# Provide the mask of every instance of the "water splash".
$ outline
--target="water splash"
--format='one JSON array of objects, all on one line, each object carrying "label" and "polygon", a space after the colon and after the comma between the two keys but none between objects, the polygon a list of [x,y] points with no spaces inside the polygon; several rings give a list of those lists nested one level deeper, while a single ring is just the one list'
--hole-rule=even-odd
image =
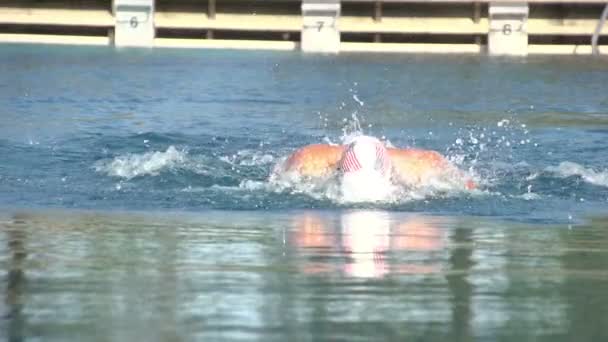
[{"label": "water splash", "polygon": [[526,189],[526,193],[522,194],[523,195],[516,196],[516,198],[520,198],[528,201],[541,199],[541,196],[538,194],[533,192],[532,189],[532,185],[528,185]]},{"label": "water splash", "polygon": [[364,101],[360,100],[357,94],[353,94],[352,96],[353,100],[357,102],[359,106],[363,107],[364,105]]},{"label": "water splash", "polygon": [[509,168],[518,162],[516,156],[521,154],[522,149],[537,149],[539,145],[530,138],[527,126],[519,121],[517,117],[509,116],[497,121],[495,126],[472,126],[459,128],[453,143],[445,151],[446,158],[455,165],[466,168],[468,172],[485,185],[493,185],[501,183],[504,173],[503,167]]},{"label": "water splash", "polygon": [[346,118],[343,119],[342,135],[340,139],[343,142],[354,137],[359,136],[364,134],[361,124],[360,120],[356,111],[351,114],[350,119]]},{"label": "water splash", "polygon": [[131,179],[138,176],[149,175],[157,175],[163,170],[174,167],[179,164],[185,162],[187,154],[184,150],[178,150],[173,146],[169,146],[165,152],[160,151],[148,152],[141,154],[128,154],[116,157],[111,160],[102,160],[95,163],[94,167],[97,172],[103,173],[109,176],[118,177],[125,179]]}]

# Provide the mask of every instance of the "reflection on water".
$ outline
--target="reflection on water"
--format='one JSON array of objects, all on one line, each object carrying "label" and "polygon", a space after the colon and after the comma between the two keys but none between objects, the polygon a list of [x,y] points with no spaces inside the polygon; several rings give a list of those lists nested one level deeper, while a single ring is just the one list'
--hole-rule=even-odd
[{"label": "reflection on water", "polygon": [[136,338],[153,341],[258,339],[263,340],[367,340],[374,339],[458,341],[481,340],[503,340],[600,341],[608,337],[608,300],[604,293],[608,282],[608,233],[606,220],[597,219],[584,226],[519,225],[476,218],[437,217],[368,210],[350,210],[341,212],[305,211],[282,213],[239,212],[162,213],[31,212],[0,215],[0,277],[3,294],[0,304],[0,337],[10,341],[33,340],[131,340]]},{"label": "reflection on water", "polygon": [[[22,310],[24,300],[23,295],[25,283],[25,278],[23,270],[23,263],[27,255],[24,245],[25,236],[23,231],[17,230],[9,230],[7,233],[7,245],[9,257],[9,264],[6,285],[6,304],[7,308],[6,317],[8,321],[8,325],[6,330],[9,341],[21,341],[24,334],[24,324]],[[19,222],[19,218],[15,217],[15,222]]]},{"label": "reflection on water", "polygon": [[[378,278],[391,273],[409,273],[418,274],[440,272],[440,264],[428,262],[433,252],[441,251],[445,244],[445,230],[438,226],[449,227],[449,218],[432,218],[420,216],[405,217],[394,221],[388,212],[365,210],[351,211],[341,214],[339,221],[327,221],[310,211],[294,218],[292,244],[304,253],[311,253],[316,256],[321,252],[328,256],[343,256],[344,262],[338,265],[333,265],[329,262],[324,263],[317,260],[308,262],[304,261],[303,271],[308,273],[327,272],[337,272],[348,276],[368,278],[369,277]],[[388,263],[389,256],[400,252],[410,252],[410,255],[419,254],[422,260],[414,260],[410,263],[392,265]]]}]

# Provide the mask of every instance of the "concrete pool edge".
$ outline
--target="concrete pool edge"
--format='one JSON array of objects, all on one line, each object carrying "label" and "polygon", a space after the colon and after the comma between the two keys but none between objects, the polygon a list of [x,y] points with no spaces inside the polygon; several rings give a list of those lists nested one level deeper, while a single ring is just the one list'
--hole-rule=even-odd
[{"label": "concrete pool edge", "polygon": [[[485,52],[485,46],[474,44],[457,44],[411,43],[407,44],[395,43],[351,43],[341,43],[341,52],[348,53],[405,53],[454,54],[481,54]],[[238,40],[201,40],[177,38],[156,38],[154,42],[154,48],[215,49],[287,51],[299,51],[300,43],[288,41]],[[0,34],[0,44],[25,44],[44,45],[109,46],[110,39],[108,37],[67,35],[63,36],[35,34]],[[592,55],[592,47],[588,45],[532,44],[528,46],[529,55]],[[600,46],[600,55],[608,55],[608,47]]]}]

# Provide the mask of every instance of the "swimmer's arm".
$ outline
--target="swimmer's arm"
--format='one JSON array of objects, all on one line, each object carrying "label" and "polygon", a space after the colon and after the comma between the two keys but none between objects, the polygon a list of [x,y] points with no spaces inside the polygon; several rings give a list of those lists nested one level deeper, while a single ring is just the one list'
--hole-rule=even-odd
[{"label": "swimmer's arm", "polygon": [[462,170],[449,161],[442,155],[438,152],[432,151],[436,154],[435,159],[438,166],[441,171],[450,178],[456,178],[463,183],[461,183],[465,189],[469,190],[473,190],[479,187],[477,185],[473,179]]}]

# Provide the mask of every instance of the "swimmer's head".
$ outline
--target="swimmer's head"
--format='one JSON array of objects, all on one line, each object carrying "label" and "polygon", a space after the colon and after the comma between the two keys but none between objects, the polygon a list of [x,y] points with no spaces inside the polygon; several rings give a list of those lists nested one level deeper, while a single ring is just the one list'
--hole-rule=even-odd
[{"label": "swimmer's head", "polygon": [[347,141],[347,146],[339,165],[339,171],[341,175],[341,186],[342,194],[345,200],[354,201],[374,201],[384,199],[390,190],[390,181],[391,163],[386,149],[383,143],[374,137],[366,136],[358,136]]}]

